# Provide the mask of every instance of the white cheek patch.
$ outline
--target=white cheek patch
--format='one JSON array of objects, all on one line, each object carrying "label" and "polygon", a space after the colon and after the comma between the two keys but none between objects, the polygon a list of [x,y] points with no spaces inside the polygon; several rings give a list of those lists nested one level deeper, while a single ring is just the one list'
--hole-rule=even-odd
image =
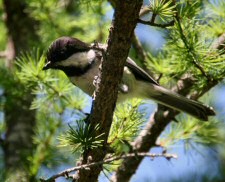
[{"label": "white cheek patch", "polygon": [[92,50],[87,51],[89,52],[84,52],[76,53],[72,55],[68,58],[65,60],[58,62],[57,61],[57,65],[62,66],[70,66],[81,67],[85,67],[86,65],[91,63],[95,57],[95,52]]}]

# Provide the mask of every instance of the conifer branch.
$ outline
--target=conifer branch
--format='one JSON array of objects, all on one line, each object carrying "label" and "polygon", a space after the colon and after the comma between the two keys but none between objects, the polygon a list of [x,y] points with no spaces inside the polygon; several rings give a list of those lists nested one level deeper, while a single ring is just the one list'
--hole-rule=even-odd
[{"label": "conifer branch", "polygon": [[[69,100],[67,96],[66,98],[66,96],[59,93],[52,85],[47,82],[42,83],[54,92],[54,94],[55,94],[64,99],[66,102],[71,103],[71,102],[70,98]],[[87,115],[82,109],[78,108],[75,109],[80,112],[82,115],[86,116]]]},{"label": "conifer branch", "polygon": [[[150,120],[149,121],[138,137],[137,137],[133,143],[133,150],[139,152],[144,152],[149,151],[152,147],[156,146],[156,142],[162,131],[164,131],[165,127],[174,119],[179,112],[174,110],[170,109],[165,110],[165,106],[158,105],[158,109],[150,116]],[[133,160],[125,159],[112,177],[111,180],[113,182],[118,182],[122,180],[124,182],[128,182],[137,169],[141,162],[143,158],[141,157],[136,160]],[[194,84],[194,82],[191,75],[186,76],[188,77],[182,78],[177,82],[177,86],[175,86],[172,90],[182,95],[187,95],[190,91]],[[203,88],[202,87],[201,93],[196,93],[192,95],[192,98],[196,100],[216,85],[217,85],[220,80],[212,80],[214,81],[209,81],[207,85]],[[220,36],[217,41],[221,43],[214,47],[216,49],[220,49],[221,45],[225,44],[225,38],[223,42],[218,40],[223,40]]]},{"label": "conifer branch", "polygon": [[176,18],[180,34],[182,40],[185,46],[188,51],[188,53],[192,58],[193,63],[197,69],[199,69],[203,76],[204,76],[208,79],[206,80],[211,80],[211,78],[207,74],[201,64],[200,64],[198,59],[193,49],[191,48],[185,35],[184,36],[183,28],[182,28],[180,20],[178,16],[176,16]]},{"label": "conifer branch", "polygon": [[67,169],[54,175],[47,179],[39,179],[43,182],[53,182],[56,178],[61,177],[68,177],[69,175],[69,173],[80,170],[80,169],[89,170],[90,170],[90,168],[104,164],[109,164],[115,161],[128,158],[148,157],[152,158],[152,159],[160,157],[163,157],[167,159],[168,160],[173,159],[171,158],[176,159],[178,158],[176,154],[170,154],[164,153],[160,154],[154,153],[149,153],[142,152],[140,153],[133,153],[125,154],[118,156],[113,157],[109,157],[102,161],[90,163],[89,164],[85,164],[78,166]]}]

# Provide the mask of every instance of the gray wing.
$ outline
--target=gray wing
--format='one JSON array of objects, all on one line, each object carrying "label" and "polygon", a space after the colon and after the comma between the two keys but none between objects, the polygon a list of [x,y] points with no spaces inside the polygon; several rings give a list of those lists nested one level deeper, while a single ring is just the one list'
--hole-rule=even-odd
[{"label": "gray wing", "polygon": [[146,81],[154,84],[159,85],[152,77],[141,68],[130,58],[128,57],[126,62],[125,65],[126,66],[127,66],[134,75],[136,79]]}]

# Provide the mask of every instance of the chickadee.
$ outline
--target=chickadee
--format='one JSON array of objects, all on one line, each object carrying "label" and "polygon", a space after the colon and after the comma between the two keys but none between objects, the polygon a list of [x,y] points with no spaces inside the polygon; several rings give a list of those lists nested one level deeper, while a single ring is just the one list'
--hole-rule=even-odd
[{"label": "chickadee", "polygon": [[[63,71],[67,75],[71,82],[82,90],[87,94],[91,96],[95,89],[93,82],[95,78],[98,74],[102,56],[102,52],[92,48],[91,46],[75,38],[67,37],[60,37],[53,42],[50,46],[47,52],[47,64],[43,68],[43,70],[52,69],[58,69]],[[148,98],[153,100],[161,104],[169,107],[176,110],[185,112],[201,120],[208,120],[208,116],[216,115],[213,109],[199,102],[194,101],[187,98],[169,90],[161,86],[150,76],[142,69],[136,65],[134,61],[128,57],[124,69],[123,76],[121,82],[119,86],[119,93],[118,100],[122,100],[133,97],[142,98]],[[105,45],[99,45],[103,47]]]}]

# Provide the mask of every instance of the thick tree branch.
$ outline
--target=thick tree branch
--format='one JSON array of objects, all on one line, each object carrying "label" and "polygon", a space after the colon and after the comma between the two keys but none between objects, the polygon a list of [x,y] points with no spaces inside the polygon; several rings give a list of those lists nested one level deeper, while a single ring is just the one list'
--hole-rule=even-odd
[{"label": "thick tree branch", "polygon": [[134,153],[126,154],[118,156],[106,158],[105,160],[91,163],[82,165],[67,169],[57,174],[56,174],[45,180],[46,179],[41,179],[42,182],[51,182],[55,181],[56,178],[60,177],[69,176],[69,173],[76,171],[81,169],[90,170],[90,168],[104,164],[108,164],[118,160],[129,158],[147,157],[155,158],[159,157],[163,157],[167,159],[171,159],[172,158],[177,159],[177,155],[173,154],[162,153],[162,154],[151,153],[147,153],[141,152],[143,153]]},{"label": "thick tree branch", "polygon": [[[159,106],[156,112],[152,114],[149,121],[146,126],[141,132],[140,134],[133,143],[133,150],[135,150],[138,152],[147,152],[153,147],[156,145],[156,141],[157,139],[165,128],[175,117],[175,116],[180,113],[171,109],[167,109],[165,112],[165,107],[159,105]],[[133,160],[125,159],[117,170],[115,174],[112,178],[111,180],[114,182],[118,182],[122,181],[125,182],[130,180],[130,179],[137,169],[141,162],[144,157]],[[178,81],[177,86],[173,90],[178,93],[182,95],[187,95],[194,84],[194,82],[192,79],[191,75],[188,75],[187,77]],[[207,85],[202,89],[201,93],[193,93],[192,98],[196,100],[216,85],[217,85],[220,80],[214,80],[212,81],[208,81],[208,85]],[[219,37],[218,42],[221,42],[214,47],[216,49],[220,49],[221,47],[225,42],[225,39]],[[223,39],[224,41],[220,41]]]},{"label": "thick tree branch", "polygon": [[[116,104],[117,95],[118,91],[118,85],[122,77],[123,69],[125,62],[127,58],[130,47],[134,29],[137,23],[137,20],[139,16],[140,9],[142,5],[142,0],[130,0],[126,1],[114,1],[115,7],[114,18],[110,29],[108,41],[108,45],[100,71],[101,73],[98,78],[97,83],[101,83],[96,86],[95,99],[93,103],[92,110],[90,117],[90,122],[91,126],[95,126],[100,123],[101,130],[98,132],[104,133],[104,139],[103,147],[87,151],[83,155],[83,160],[81,161],[81,165],[85,164],[89,161],[102,161],[106,154],[107,140],[112,121],[113,112]],[[98,176],[102,169],[102,166],[100,165],[87,171],[82,169],[78,171],[77,176],[77,181],[81,182],[81,181],[85,182],[90,180],[97,181]]]}]

